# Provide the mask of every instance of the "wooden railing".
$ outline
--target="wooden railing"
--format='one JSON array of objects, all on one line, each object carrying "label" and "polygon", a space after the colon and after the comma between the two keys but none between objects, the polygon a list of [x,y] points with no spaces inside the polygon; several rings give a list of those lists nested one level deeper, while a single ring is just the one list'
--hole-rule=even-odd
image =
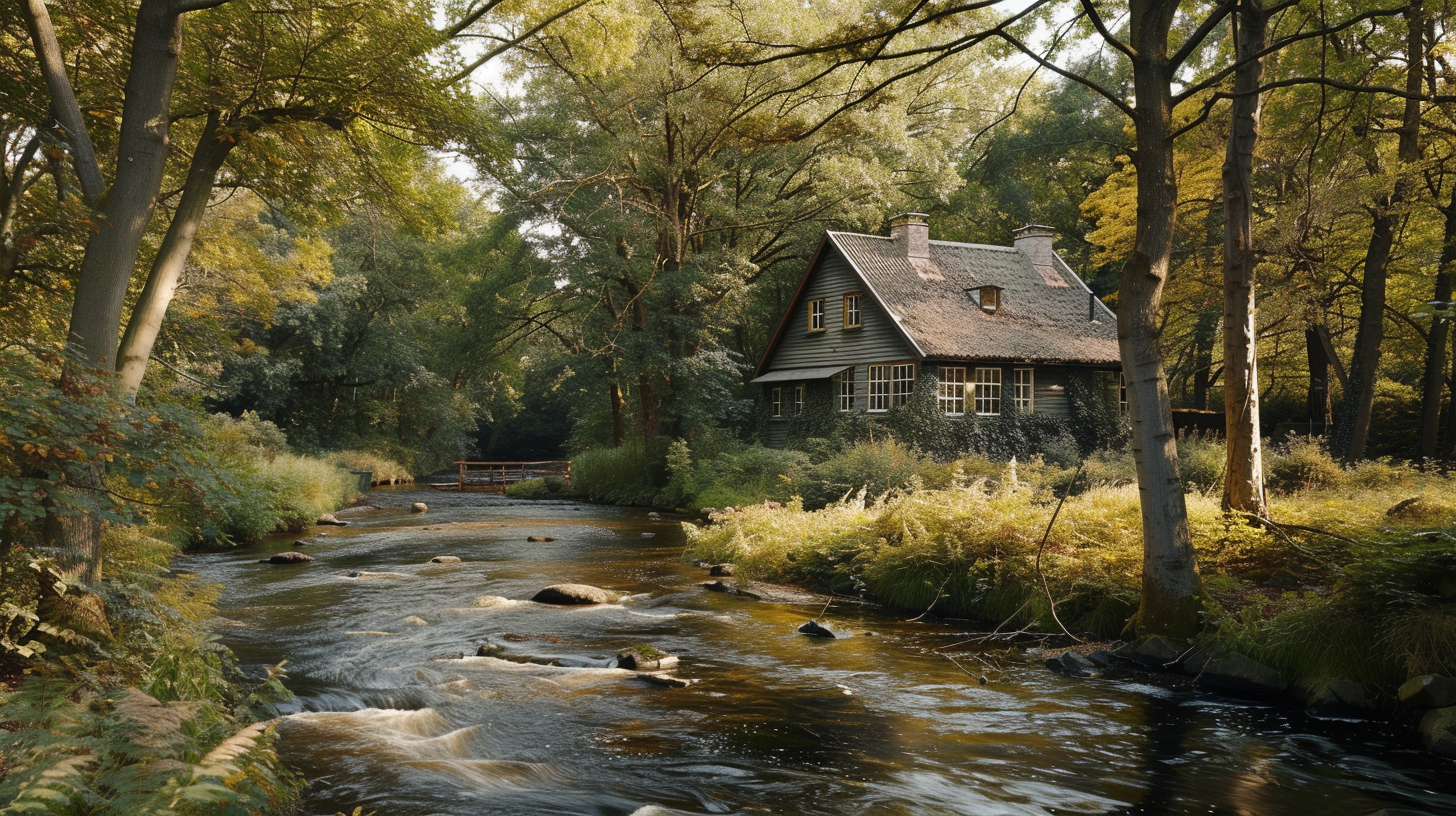
[{"label": "wooden railing", "polygon": [[468,490],[503,493],[508,486],[525,480],[550,476],[570,480],[571,462],[564,460],[520,462],[477,462],[457,461],[458,475],[456,484],[434,484],[437,489],[451,489],[461,492]]}]

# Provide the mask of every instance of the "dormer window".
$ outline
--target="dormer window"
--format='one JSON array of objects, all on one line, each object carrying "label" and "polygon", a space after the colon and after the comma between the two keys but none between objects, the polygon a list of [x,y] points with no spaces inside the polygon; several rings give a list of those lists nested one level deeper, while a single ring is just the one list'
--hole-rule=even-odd
[{"label": "dormer window", "polygon": [[966,290],[971,299],[987,314],[994,314],[1002,307],[1002,287],[991,285],[987,285],[976,288]]}]

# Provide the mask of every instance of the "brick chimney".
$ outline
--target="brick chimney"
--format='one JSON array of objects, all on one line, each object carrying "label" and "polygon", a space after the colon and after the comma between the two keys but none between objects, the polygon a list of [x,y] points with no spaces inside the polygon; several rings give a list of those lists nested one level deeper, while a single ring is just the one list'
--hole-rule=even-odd
[{"label": "brick chimney", "polygon": [[927,259],[929,255],[928,215],[921,213],[903,213],[890,218],[890,237],[894,240],[897,247],[912,259]]},{"label": "brick chimney", "polygon": [[1053,248],[1054,228],[1034,224],[1021,227],[1013,231],[1014,247],[1028,257],[1034,265],[1053,267],[1055,254]]}]

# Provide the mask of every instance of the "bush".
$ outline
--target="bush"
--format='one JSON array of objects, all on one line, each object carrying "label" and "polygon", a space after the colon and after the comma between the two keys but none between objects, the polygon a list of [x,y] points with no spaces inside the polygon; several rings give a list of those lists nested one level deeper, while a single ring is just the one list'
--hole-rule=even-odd
[{"label": "bush", "polygon": [[1272,449],[1265,462],[1266,486],[1269,491],[1287,494],[1309,489],[1334,487],[1342,480],[1343,474],[1339,465],[1327,453],[1321,440],[1315,437],[1295,437],[1283,446]]},{"label": "bush", "polygon": [[571,493],[591,501],[623,505],[650,505],[666,482],[666,440],[657,440],[650,446],[636,439],[614,448],[595,448],[580,452],[572,458]]},{"label": "bush", "polygon": [[1180,475],[1185,490],[1218,491],[1223,486],[1227,451],[1225,443],[1215,436],[1185,433],[1178,436],[1177,445]]},{"label": "bush", "polygon": [[784,502],[789,500],[808,466],[809,457],[801,451],[772,449],[757,445],[739,445],[721,450],[716,456],[695,461],[686,442],[678,440],[669,448],[668,465],[670,474],[667,487],[658,498],[664,505],[719,508],[775,501]]},{"label": "bush", "polygon": [[394,460],[366,451],[350,450],[329,454],[324,457],[325,461],[343,470],[354,472],[367,471],[371,472],[371,484],[378,485],[406,484],[414,481],[414,477],[405,466]]},{"label": "bush", "polygon": [[504,494],[511,498],[537,500],[555,497],[564,494],[569,486],[565,479],[555,476],[548,476],[524,480],[508,486]]},{"label": "bush", "polygon": [[245,417],[239,420],[219,413],[203,423],[203,443],[209,467],[192,479],[159,484],[153,491],[161,506],[152,520],[163,536],[182,544],[216,545],[250,542],[277,531],[299,531],[320,515],[351,503],[358,494],[356,478],[345,469],[320,459],[279,452],[266,429],[272,424]]},{"label": "bush", "polygon": [[[916,486],[920,481],[921,474],[930,464],[928,457],[893,438],[855,444],[810,467],[797,487],[805,506],[812,508],[824,507],[862,489],[870,496],[879,496],[893,489]],[[949,469],[943,468],[945,478],[948,482]]]}]

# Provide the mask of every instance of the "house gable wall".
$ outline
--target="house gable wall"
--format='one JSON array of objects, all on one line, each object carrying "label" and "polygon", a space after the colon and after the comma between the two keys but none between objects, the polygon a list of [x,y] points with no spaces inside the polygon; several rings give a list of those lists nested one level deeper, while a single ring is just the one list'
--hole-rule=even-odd
[{"label": "house gable wall", "polygon": [[[792,305],[789,319],[778,345],[762,370],[767,371],[837,365],[856,365],[856,410],[865,411],[867,388],[865,365],[872,363],[915,360],[919,356],[906,340],[887,312],[875,299],[844,258],[830,245],[823,254],[818,265],[811,273],[797,301]],[[856,292],[861,294],[862,327],[846,329],[843,324],[843,295]],[[825,299],[825,331],[810,332],[807,327],[807,303],[818,298]]]}]

